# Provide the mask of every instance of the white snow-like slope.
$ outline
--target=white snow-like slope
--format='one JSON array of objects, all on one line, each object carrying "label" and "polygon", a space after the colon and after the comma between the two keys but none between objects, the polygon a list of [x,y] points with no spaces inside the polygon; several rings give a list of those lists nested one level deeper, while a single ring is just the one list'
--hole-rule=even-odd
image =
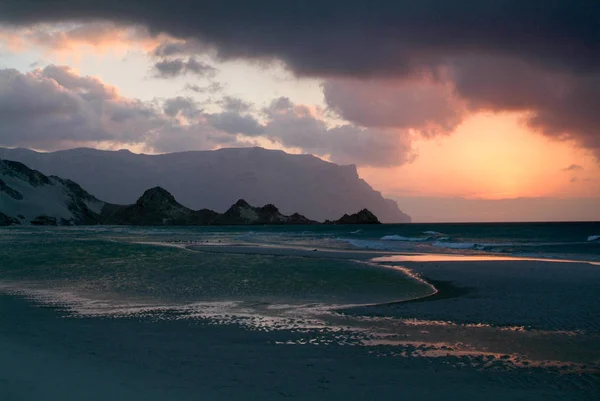
[{"label": "white snow-like slope", "polygon": [[[57,177],[45,177],[41,173],[26,169],[16,169],[8,161],[0,160],[0,180],[5,184],[0,186],[0,212],[10,217],[16,218],[23,224],[29,224],[39,216],[54,217],[60,225],[61,219],[72,221],[78,217],[68,208],[76,196],[63,180]],[[84,199],[83,201],[92,211],[99,213],[104,203],[94,199]]]}]

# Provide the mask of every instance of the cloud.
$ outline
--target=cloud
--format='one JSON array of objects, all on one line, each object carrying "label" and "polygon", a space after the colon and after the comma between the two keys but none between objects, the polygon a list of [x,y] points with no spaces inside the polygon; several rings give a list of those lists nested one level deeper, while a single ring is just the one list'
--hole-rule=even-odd
[{"label": "cloud", "polygon": [[595,152],[596,156],[600,161],[600,132],[597,128],[600,123],[600,114],[596,113],[600,106],[600,72],[584,72],[572,74],[554,70],[544,70],[537,66],[522,60],[511,58],[496,58],[472,56],[454,62],[450,69],[450,76],[456,88],[456,93],[468,102],[471,110],[514,111],[524,111],[528,113],[527,124],[533,129],[555,139],[571,140]]},{"label": "cloud", "polygon": [[255,118],[249,115],[240,115],[239,113],[232,111],[225,111],[225,112],[206,115],[208,122],[217,129],[232,134],[243,134],[249,136],[257,136],[264,133],[264,129]]},{"label": "cloud", "polygon": [[244,113],[249,112],[252,108],[252,104],[243,100],[243,99],[236,97],[228,96],[224,96],[218,103],[224,110],[232,112],[240,113]]},{"label": "cloud", "polygon": [[[351,121],[376,129],[415,127],[430,135],[451,130],[462,115],[453,102],[445,103],[440,88],[454,88],[456,97],[470,106],[468,110],[515,110],[529,113],[528,125],[553,138],[573,140],[592,151],[600,158],[600,115],[597,111],[600,95],[600,3],[586,0],[557,0],[546,4],[507,0],[490,1],[468,0],[457,2],[438,0],[379,2],[375,5],[364,0],[287,2],[226,0],[211,3],[186,1],[177,3],[147,1],[142,8],[134,0],[107,0],[100,2],[87,2],[80,0],[0,0],[0,18],[7,24],[26,26],[42,23],[92,22],[100,19],[142,27],[152,34],[166,36],[153,51],[156,56],[169,58],[162,67],[166,76],[174,76],[187,69],[183,66],[184,58],[209,51],[221,59],[281,60],[297,75],[318,77],[327,79],[325,88],[330,106]],[[341,87],[337,79],[408,82],[419,80],[424,72],[436,79],[424,86],[408,83],[384,90],[382,98],[408,105],[399,110],[384,103],[379,110],[369,104],[374,92],[345,81]],[[411,93],[430,99],[435,106],[429,111]],[[171,66],[172,57],[180,61]],[[374,88],[382,88],[382,84],[374,83]],[[345,91],[352,97],[343,98]]]},{"label": "cloud", "polygon": [[193,99],[186,97],[174,97],[166,100],[163,105],[163,110],[166,115],[171,117],[175,117],[182,116],[189,120],[195,119],[201,114],[202,110],[200,110],[197,103]]},{"label": "cloud", "polygon": [[224,89],[222,84],[219,82],[211,82],[211,83],[205,86],[201,86],[192,84],[188,84],[187,83],[183,90],[188,90],[197,93],[203,93],[214,94],[220,92]]},{"label": "cloud", "polygon": [[329,127],[316,110],[307,106],[295,104],[285,97],[276,98],[261,112],[265,119],[262,123],[249,113],[252,107],[240,99],[226,97],[219,102],[223,106],[224,112],[204,115],[206,119],[213,128],[232,134],[239,134],[249,137],[263,137],[286,148],[293,148],[327,158],[336,163],[378,167],[402,165],[411,161],[415,158],[411,148],[411,136],[408,132],[400,130],[380,130],[368,129],[350,124]]},{"label": "cloud", "polygon": [[427,136],[452,132],[461,121],[466,110],[462,101],[453,93],[454,87],[449,83],[424,77],[419,79],[373,80],[339,79],[328,79],[322,84],[325,101],[329,108],[336,112],[343,118],[356,124],[368,127],[386,128],[417,129]]},{"label": "cloud", "polygon": [[153,136],[146,141],[147,149],[157,152],[176,152],[190,150],[197,150],[214,149],[218,147],[247,147],[251,144],[239,139],[235,136],[220,131],[209,125],[200,122],[192,125],[172,125],[164,129],[156,135]]},{"label": "cloud", "polygon": [[199,61],[193,57],[189,57],[188,59],[179,58],[162,60],[155,63],[153,68],[155,77],[162,78],[172,78],[183,75],[192,74],[202,77],[213,77],[216,73],[216,68],[206,63]]},{"label": "cloud", "polygon": [[299,148],[310,153],[330,158],[334,162],[342,164],[356,164],[364,166],[392,166],[404,164],[413,160],[414,156],[411,150],[411,137],[408,132],[399,130],[381,130],[367,129],[349,124],[329,128],[324,121],[316,116],[315,110],[303,105],[295,105],[288,98],[282,97],[272,101],[263,111],[267,121],[264,127],[264,136],[287,147]]},{"label": "cloud", "polygon": [[199,42],[191,39],[184,40],[180,39],[167,38],[154,49],[152,53],[155,57],[163,58],[175,56],[201,54],[211,51],[208,47]]},{"label": "cloud", "polygon": [[0,44],[3,44],[13,51],[26,51],[33,47],[37,47],[49,51],[60,53],[70,52],[75,53],[88,49],[97,53],[124,52],[132,48],[141,49],[147,52],[157,48],[169,38],[163,35],[152,35],[146,27],[138,25],[127,25],[119,24],[109,21],[94,21],[83,24],[77,23],[47,24],[43,23],[26,26],[0,25]]},{"label": "cloud", "polygon": [[582,170],[583,168],[582,166],[575,164],[571,164],[571,165],[567,167],[562,169],[562,171],[568,172],[571,171],[575,171]]},{"label": "cloud", "polygon": [[[87,2],[79,0],[3,0],[0,4],[0,18],[10,24],[29,24],[42,22],[106,20],[125,21],[145,26],[152,32],[165,32],[175,37],[194,40],[217,49],[222,58],[275,58],[283,60],[298,73],[321,76],[346,74],[355,76],[392,75],[426,64],[438,63],[449,55],[483,54],[510,55],[553,67],[574,70],[593,70],[600,66],[600,33],[596,22],[600,19],[600,6],[595,2],[559,0],[543,6],[508,0],[490,1],[466,0],[459,3],[440,0],[381,2],[376,5],[360,0],[305,1],[297,4],[277,4],[270,0],[258,0],[250,4],[241,0],[226,0],[208,5],[204,2],[182,2],[176,6],[169,2],[147,1],[142,8],[134,0],[106,0],[102,2]],[[175,45],[171,45],[167,53],[176,54]]]},{"label": "cloud", "polygon": [[194,99],[181,96],[168,99],[146,102],[121,96],[117,89],[93,77],[82,76],[70,68],[51,65],[25,74],[13,69],[0,70],[0,146],[25,146],[45,150],[52,150],[78,146],[90,146],[108,144],[113,147],[125,147],[135,145],[149,151],[164,152],[204,149],[226,146],[250,146],[256,138],[265,138],[284,147],[297,149],[324,157],[338,163],[377,166],[399,165],[410,161],[412,157],[409,133],[397,130],[371,130],[348,124],[330,128],[322,118],[319,110],[303,105],[294,104],[288,98],[278,98],[262,110],[260,116],[253,114],[255,107],[242,99],[225,96],[218,102],[221,112],[211,113],[203,111]]},{"label": "cloud", "polygon": [[[108,143],[125,145],[142,144],[148,149],[156,151],[183,150],[190,148],[211,148],[222,145],[236,146],[236,137],[220,131],[206,123],[201,112],[191,99],[183,98],[167,99],[161,106],[155,102],[145,102],[121,96],[115,88],[93,77],[79,75],[68,67],[50,66],[23,74],[13,69],[0,70],[0,146],[24,146],[48,150],[79,146],[92,146],[99,143]],[[181,121],[180,117],[185,117],[186,121]]]},{"label": "cloud", "polygon": [[121,98],[115,88],[104,84],[95,78],[78,76],[71,70],[65,67],[50,66],[44,69],[35,70],[27,74],[22,74],[15,70],[0,70],[0,114],[2,122],[0,139],[4,146],[23,145],[50,147],[62,141],[92,141],[115,140],[127,142],[132,139],[130,128],[142,129],[146,131],[156,128],[161,122],[156,120],[154,111],[148,106],[135,101]]}]

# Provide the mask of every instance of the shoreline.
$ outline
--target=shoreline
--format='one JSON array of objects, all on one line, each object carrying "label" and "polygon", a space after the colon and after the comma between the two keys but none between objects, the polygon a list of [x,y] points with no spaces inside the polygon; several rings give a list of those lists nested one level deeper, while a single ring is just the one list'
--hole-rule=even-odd
[{"label": "shoreline", "polygon": [[440,262],[449,263],[482,262],[530,262],[584,264],[600,266],[600,262],[595,260],[541,257],[512,256],[488,254],[466,255],[451,253],[400,252],[396,251],[349,249],[319,248],[283,245],[272,245],[241,243],[237,244],[232,243],[196,244],[140,241],[135,243],[140,244],[171,247],[199,252],[226,254],[239,254],[290,257],[302,257],[322,259],[334,259],[368,261],[378,264],[383,263],[429,263]]},{"label": "shoreline", "polygon": [[345,260],[398,271],[407,277],[428,286],[432,289],[432,293],[417,298],[380,303],[360,305],[360,307],[383,307],[396,305],[439,301],[454,298],[461,298],[475,294],[478,289],[468,285],[464,285],[451,279],[432,278],[426,268],[448,264],[460,276],[460,270],[470,269],[480,264],[484,264],[493,267],[532,263],[537,264],[562,265],[576,264],[592,267],[600,264],[599,262],[583,260],[537,258],[497,255],[469,255],[397,252],[370,250],[354,250],[323,248],[309,248],[298,246],[221,243],[215,244],[181,244],[154,242],[137,242],[142,244],[173,247],[193,252],[225,254],[273,256],[278,257],[299,257],[304,258]]},{"label": "shoreline", "polygon": [[193,244],[184,247],[187,249],[202,252],[214,253],[237,254],[292,257],[302,257],[324,259],[365,260],[370,260],[377,257],[381,257],[397,253],[386,251],[356,250],[352,250],[325,248],[308,248],[297,246],[261,245],[251,244],[229,244],[205,245]]}]

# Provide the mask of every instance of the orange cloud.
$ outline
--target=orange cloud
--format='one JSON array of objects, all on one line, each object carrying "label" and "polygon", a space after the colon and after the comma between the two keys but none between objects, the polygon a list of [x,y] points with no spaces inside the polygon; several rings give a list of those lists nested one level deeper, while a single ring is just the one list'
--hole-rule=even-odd
[{"label": "orange cloud", "polygon": [[46,52],[52,52],[61,55],[76,55],[82,52],[93,52],[97,54],[117,53],[122,54],[133,49],[137,49],[146,52],[152,51],[166,41],[176,41],[165,35],[153,35],[143,26],[125,26],[110,22],[93,22],[82,24],[39,24],[30,26],[14,27],[0,26],[0,42],[8,49],[13,52],[21,52],[34,48],[39,48]]},{"label": "orange cloud", "polygon": [[406,129],[416,130],[427,138],[451,133],[461,122],[465,117],[468,111],[463,100],[456,96],[452,82],[447,80],[442,80],[425,73],[404,79],[377,79],[363,80],[343,78],[329,78],[322,84],[324,99],[329,108],[337,113],[346,120],[367,127]]},{"label": "orange cloud", "polygon": [[[577,147],[575,143],[551,140],[534,132],[521,122],[527,116],[522,113],[478,113],[471,116],[458,126],[454,135],[432,140],[419,140],[414,144],[419,151],[419,156],[414,163],[392,169],[360,168],[361,176],[388,195],[403,196],[421,196],[458,197],[472,199],[504,199],[520,197],[589,197],[600,196],[600,169],[591,152]],[[577,171],[578,181],[571,183],[572,174],[567,174],[561,169],[576,162],[582,169]]]}]

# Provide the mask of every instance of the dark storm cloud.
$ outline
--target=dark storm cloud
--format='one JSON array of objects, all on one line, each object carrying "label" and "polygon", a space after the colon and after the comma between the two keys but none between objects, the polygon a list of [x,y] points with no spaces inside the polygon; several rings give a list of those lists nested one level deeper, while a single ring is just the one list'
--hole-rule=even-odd
[{"label": "dark storm cloud", "polygon": [[[365,0],[313,0],[290,2],[271,0],[244,1],[240,0],[180,0],[176,2],[148,0],[143,3],[131,0],[1,0],[0,5],[0,18],[9,23],[26,23],[50,21],[104,19],[145,25],[153,32],[166,32],[178,37],[196,39],[217,49],[222,57],[282,58],[297,73],[316,75],[391,75],[424,64],[435,63],[448,56],[473,53],[513,55],[551,66],[573,70],[596,70],[600,65],[600,2],[586,0],[559,0],[548,2],[513,0],[466,0],[459,2],[443,0],[404,0],[373,3]],[[172,45],[161,53],[173,55],[181,52],[181,46]]]},{"label": "dark storm cloud", "polygon": [[153,52],[153,55],[160,58],[202,53],[210,49],[197,40],[189,39],[188,40],[171,42],[172,41],[165,42],[156,47]]},{"label": "dark storm cloud", "polygon": [[427,137],[450,132],[461,122],[465,112],[462,101],[455,96],[451,85],[430,79],[394,80],[369,80],[327,79],[322,85],[324,98],[329,108],[348,121],[367,127],[417,129]]},{"label": "dark storm cloud", "polygon": [[185,49],[182,43],[163,43],[157,47],[154,51],[154,55],[158,57],[169,57],[177,55],[184,53]]},{"label": "dark storm cloud", "polygon": [[153,69],[156,77],[165,78],[171,78],[190,73],[203,77],[211,77],[215,75],[216,69],[208,64],[197,60],[193,57],[186,59],[181,58],[171,59],[167,59],[156,62]]},{"label": "dark storm cloud", "polygon": [[550,70],[544,70],[523,60],[508,58],[478,57],[466,57],[450,66],[451,71],[450,75],[458,95],[468,101],[471,109],[518,111],[528,111],[527,123],[533,128],[549,136],[560,139],[572,139],[585,147],[594,151],[600,160],[600,112],[600,72],[573,74]]}]

